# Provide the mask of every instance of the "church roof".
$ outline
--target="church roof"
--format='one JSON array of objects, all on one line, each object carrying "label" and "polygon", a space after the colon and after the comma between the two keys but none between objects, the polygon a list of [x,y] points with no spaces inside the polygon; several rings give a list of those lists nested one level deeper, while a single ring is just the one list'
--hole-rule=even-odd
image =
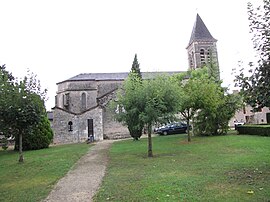
[{"label": "church roof", "polygon": [[217,40],[214,38],[213,37],[206,26],[203,21],[199,15],[200,14],[197,14],[195,23],[194,24],[193,28],[189,42],[188,47],[192,42],[197,41],[212,41],[216,42]]},{"label": "church roof", "polygon": [[[118,73],[86,73],[80,74],[76,76],[70,78],[64,81],[57,83],[58,84],[69,81],[107,81],[120,81],[126,79],[128,76],[129,72],[122,72]],[[169,72],[142,72],[142,75],[143,79],[153,78],[154,77],[160,75],[172,75],[178,73],[183,73],[180,71],[171,71]]]}]

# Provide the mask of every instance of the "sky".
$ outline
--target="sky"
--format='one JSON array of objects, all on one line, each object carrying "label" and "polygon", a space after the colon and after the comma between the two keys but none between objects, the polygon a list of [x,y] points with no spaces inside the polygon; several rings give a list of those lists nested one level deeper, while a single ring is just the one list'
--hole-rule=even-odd
[{"label": "sky", "polygon": [[[82,73],[92,73],[129,72],[136,52],[141,71],[184,71],[188,70],[187,47],[197,13],[198,13],[208,28],[213,37],[218,40],[217,45],[221,78],[226,86],[232,88],[233,84],[232,68],[238,68],[238,61],[249,62],[254,55],[251,37],[248,26],[247,5],[247,0],[229,0],[225,1],[209,0],[190,0],[186,1],[174,0],[50,0],[44,1],[38,0],[0,0],[0,65],[5,64],[8,71],[12,72],[14,76],[21,77],[27,75],[27,69],[35,73],[40,80],[42,87],[48,89],[48,100],[46,104],[47,111],[54,107],[54,99],[57,89],[56,83],[60,82]],[[257,5],[262,0],[249,0]]]}]

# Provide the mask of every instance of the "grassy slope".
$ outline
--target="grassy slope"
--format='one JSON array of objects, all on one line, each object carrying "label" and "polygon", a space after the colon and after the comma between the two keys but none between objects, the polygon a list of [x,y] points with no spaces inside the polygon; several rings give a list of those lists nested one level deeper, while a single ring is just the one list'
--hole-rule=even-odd
[{"label": "grassy slope", "polygon": [[64,176],[67,172],[81,156],[87,152],[90,146],[86,144],[72,144],[68,145],[57,146],[46,149],[24,152],[25,161],[22,165],[18,163],[18,153],[13,151],[0,151],[0,201],[10,201],[14,202],[19,201],[38,201],[46,197],[57,180]]},{"label": "grassy slope", "polygon": [[[97,201],[198,201],[265,201],[270,200],[270,137],[246,136],[238,136],[234,135],[215,137],[194,137],[192,143],[186,143],[186,135],[173,135],[164,137],[157,137],[153,139],[153,144],[154,158],[147,158],[147,139],[135,142],[129,140],[115,143],[112,148],[110,154],[110,164],[105,178],[101,188],[95,199]],[[253,194],[248,194],[249,189],[255,192]]]}]

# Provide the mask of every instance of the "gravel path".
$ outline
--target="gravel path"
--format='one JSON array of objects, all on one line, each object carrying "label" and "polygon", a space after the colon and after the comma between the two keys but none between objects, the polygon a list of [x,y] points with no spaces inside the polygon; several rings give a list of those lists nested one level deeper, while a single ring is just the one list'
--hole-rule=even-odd
[{"label": "gravel path", "polygon": [[106,140],[99,142],[89,150],[89,152],[85,155],[77,162],[72,170],[68,172],[66,176],[59,180],[49,195],[43,202],[62,202],[60,201],[71,202],[78,201],[82,202],[87,201],[87,202],[92,201],[92,198],[98,189],[100,185],[105,172],[106,167],[108,162],[108,151],[113,141],[114,140]]}]

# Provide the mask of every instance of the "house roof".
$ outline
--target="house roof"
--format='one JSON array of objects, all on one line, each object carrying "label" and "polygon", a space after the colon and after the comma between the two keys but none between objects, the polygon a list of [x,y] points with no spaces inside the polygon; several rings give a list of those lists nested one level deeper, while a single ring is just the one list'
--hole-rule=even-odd
[{"label": "house roof", "polygon": [[[57,83],[58,84],[63,83],[69,81],[120,81],[126,79],[128,76],[129,72],[122,72],[118,73],[85,73],[77,75],[61,82]],[[172,75],[177,73],[181,73],[184,71],[170,71],[168,72],[142,72],[142,75],[143,79],[153,78],[154,77],[158,75]]]},{"label": "house roof", "polygon": [[206,26],[203,21],[199,15],[200,14],[197,14],[195,23],[194,24],[193,28],[189,42],[188,46],[195,41],[211,41],[215,42],[218,41],[214,38],[213,37]]}]

